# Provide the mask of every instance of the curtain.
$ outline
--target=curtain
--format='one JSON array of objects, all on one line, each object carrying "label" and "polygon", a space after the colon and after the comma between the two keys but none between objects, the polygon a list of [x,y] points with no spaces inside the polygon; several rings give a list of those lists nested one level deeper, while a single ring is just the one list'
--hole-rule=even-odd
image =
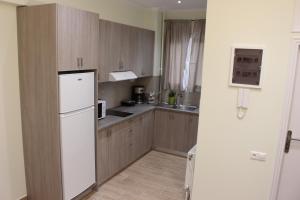
[{"label": "curtain", "polygon": [[164,57],[164,80],[163,85],[164,89],[169,89],[184,92],[193,92],[195,85],[200,85],[201,83],[202,62],[203,58],[203,49],[205,26],[205,20],[198,20],[194,21],[188,20],[167,20],[165,23],[165,34]]}]

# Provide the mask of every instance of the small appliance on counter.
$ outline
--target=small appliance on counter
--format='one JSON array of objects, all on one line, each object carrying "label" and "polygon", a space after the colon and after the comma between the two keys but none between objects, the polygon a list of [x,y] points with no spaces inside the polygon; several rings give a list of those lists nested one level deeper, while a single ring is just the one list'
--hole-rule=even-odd
[{"label": "small appliance on counter", "polygon": [[151,104],[156,104],[156,100],[155,91],[153,91],[149,93],[148,96],[148,102],[146,103]]},{"label": "small appliance on counter", "polygon": [[106,117],[106,101],[104,100],[98,100],[98,119],[102,119]]},{"label": "small appliance on counter", "polygon": [[135,106],[136,102],[133,100],[123,100],[122,102],[121,100],[121,105],[124,106]]},{"label": "small appliance on counter", "polygon": [[132,94],[132,99],[138,104],[142,104],[146,102],[145,91],[145,87],[143,86],[133,86],[132,91],[133,91]]}]

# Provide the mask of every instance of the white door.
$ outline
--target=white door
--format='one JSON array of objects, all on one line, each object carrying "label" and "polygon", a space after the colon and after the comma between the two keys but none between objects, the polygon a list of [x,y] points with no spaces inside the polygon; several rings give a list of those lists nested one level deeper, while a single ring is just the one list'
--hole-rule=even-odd
[{"label": "white door", "polygon": [[94,107],[90,107],[90,108],[67,114],[60,114],[61,140],[61,151],[63,186],[63,192],[64,200],[70,200],[84,191],[89,187],[95,183],[95,128],[94,123],[95,118]]},{"label": "white door", "polygon": [[[289,126],[289,130],[292,131],[292,139],[290,145],[289,152],[284,154],[284,159],[281,173],[279,189],[278,194],[278,200],[300,200],[300,120],[300,62],[298,62],[295,83],[293,96],[292,105],[290,113]],[[300,53],[297,58],[300,60]]]},{"label": "white door", "polygon": [[60,113],[65,113],[74,111],[86,108],[92,106],[94,106],[94,100],[95,102],[94,95],[94,72],[90,72],[86,73],[82,73],[64,74],[59,75],[59,87],[60,109]]}]

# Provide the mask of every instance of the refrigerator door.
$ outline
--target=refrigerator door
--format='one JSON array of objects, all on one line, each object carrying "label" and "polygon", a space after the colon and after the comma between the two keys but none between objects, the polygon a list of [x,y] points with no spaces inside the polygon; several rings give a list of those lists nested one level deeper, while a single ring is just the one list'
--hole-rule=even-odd
[{"label": "refrigerator door", "polygon": [[63,185],[63,192],[64,200],[70,200],[84,191],[89,187],[95,183],[95,136],[94,117],[95,115],[94,110],[94,106],[89,108],[68,114],[60,114],[61,148],[62,169]]},{"label": "refrigerator door", "polygon": [[65,74],[59,75],[59,87],[60,109],[60,113],[66,113],[86,108],[94,105],[94,100],[95,102],[94,95],[94,83],[94,72],[89,72],[87,73],[83,73]]}]

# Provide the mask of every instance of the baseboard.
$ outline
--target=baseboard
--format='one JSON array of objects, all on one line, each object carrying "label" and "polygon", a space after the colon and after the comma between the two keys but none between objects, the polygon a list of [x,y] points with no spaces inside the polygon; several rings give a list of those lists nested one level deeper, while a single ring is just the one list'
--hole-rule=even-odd
[{"label": "baseboard", "polygon": [[28,200],[28,199],[27,195],[23,195],[25,196],[19,198],[19,200]]},{"label": "baseboard", "polygon": [[153,150],[156,151],[169,154],[185,158],[187,157],[187,153],[176,151],[168,149],[157,147],[153,147]]},{"label": "baseboard", "polygon": [[85,200],[89,198],[87,197],[89,197],[97,190],[97,186],[96,183],[94,184],[87,189],[83,192],[77,196],[72,199],[74,200]]}]

